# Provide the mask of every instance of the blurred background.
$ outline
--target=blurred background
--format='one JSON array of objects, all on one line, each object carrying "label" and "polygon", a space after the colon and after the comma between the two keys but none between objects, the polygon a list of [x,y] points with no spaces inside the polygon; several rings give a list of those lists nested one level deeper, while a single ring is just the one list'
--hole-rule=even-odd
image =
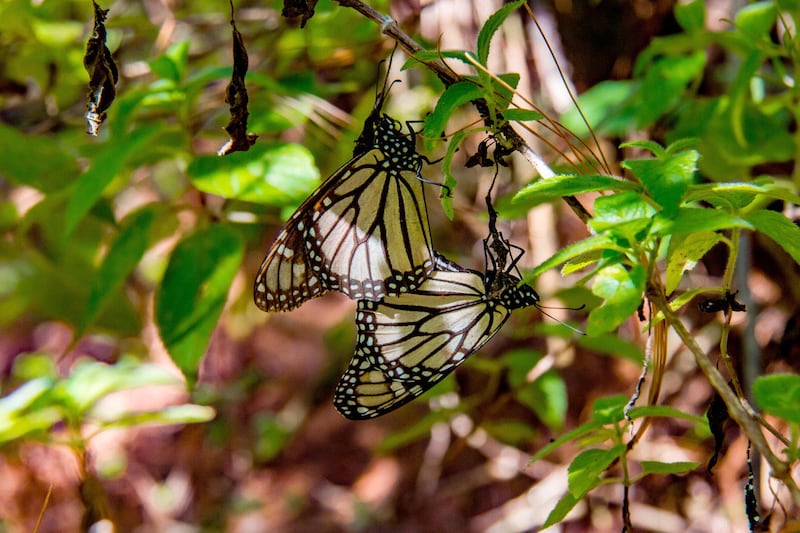
[{"label": "blurred background", "polygon": [[[492,341],[422,399],[374,421],[350,422],[335,412],[331,395],[355,345],[354,302],[336,293],[314,300],[289,313],[264,315],[252,303],[252,282],[263,256],[287,217],[324,177],[348,160],[393,48],[375,23],[328,0],[320,0],[305,27],[281,17],[279,1],[235,1],[237,25],[249,53],[250,131],[260,136],[252,151],[217,158],[229,112],[224,93],[231,71],[231,15],[226,1],[153,0],[108,2],[108,46],[120,70],[117,97],[97,138],[87,136],[84,118],[88,77],[81,61],[94,19],[91,2],[67,0],[5,0],[0,7],[0,170],[0,375],[3,397],[41,375],[49,379],[37,394],[82,415],[78,420],[42,410],[19,436],[9,429],[16,421],[0,419],[0,531],[75,531],[87,526],[86,501],[107,509],[119,531],[536,531],[566,490],[566,467],[578,450],[571,444],[532,464],[529,458],[553,439],[584,422],[594,399],[616,394],[633,395],[648,337],[633,318],[614,336],[584,340],[535,309],[518,310]],[[630,79],[638,55],[654,38],[680,32],[671,1],[573,1],[531,2],[572,91],[579,95],[602,81]],[[701,467],[686,476],[648,476],[630,490],[632,523],[640,531],[744,531],[745,442],[731,426],[714,476]],[[222,220],[241,251],[210,259],[212,266],[238,256],[222,296],[218,322],[213,312],[197,319],[210,342],[193,345],[196,362],[174,361],[165,348],[182,332],[158,330],[156,316],[192,303],[163,280],[194,280],[190,262],[174,273],[167,266],[178,243]],[[454,220],[444,217],[435,186],[427,189],[434,243],[446,256],[467,267],[483,270],[482,240],[487,233],[484,197],[494,170],[462,167],[482,138],[469,137],[455,160]],[[511,16],[492,43],[491,71],[520,73],[519,92],[556,117],[572,108],[568,90],[534,24],[524,13]],[[472,50],[480,27],[503,3],[499,0],[370,1],[381,13],[391,13],[405,32],[432,48]],[[557,202],[500,222],[503,233],[526,252],[520,267],[529,269],[589,232],[565,205]],[[749,287],[765,314],[754,337],[766,354],[783,353],[791,365],[797,290],[783,291],[780,272],[768,253],[750,269]],[[661,460],[707,462],[714,447],[708,434],[689,422],[656,420],[634,453]],[[400,120],[422,120],[444,88],[433,74],[418,66],[403,70],[404,55],[396,53],[387,113]],[[689,354],[672,342],[661,402],[702,417],[713,393]],[[598,487],[558,528],[564,531],[619,531],[622,485]],[[576,307],[594,298],[572,278],[551,270],[534,282],[546,305]],[[214,420],[172,425],[169,418],[119,423],[120,413],[151,412],[180,405],[213,406]],[[135,260],[115,278],[100,266],[136,216],[150,224],[126,253]],[[662,139],[668,124],[659,121],[647,129],[610,132],[599,142],[615,173],[626,154],[616,148],[623,139]],[[536,176],[525,160],[513,158],[497,177],[500,202]],[[720,331],[719,319],[690,309],[686,314],[702,345],[712,351]],[[550,145],[562,146],[560,139],[534,128],[547,142],[525,131],[528,141],[556,170],[572,168]],[[726,255],[712,253],[692,274],[703,284],[718,286]],[[707,2],[706,25],[718,31],[734,14],[727,2]],[[224,190],[232,176],[245,181],[267,180],[256,192]],[[76,368],[96,361],[117,373],[75,378]],[[444,155],[443,143],[426,139],[419,147],[432,162]],[[449,134],[479,119],[466,107],[448,126]],[[550,313],[579,327],[586,312],[551,309]],[[707,67],[724,71],[731,58],[715,49]],[[441,181],[441,167],[433,163],[423,171],[428,180]],[[190,393],[179,369],[198,368]],[[740,330],[736,316],[729,351],[738,353]],[[85,393],[94,399],[75,409]],[[714,94],[713,78],[702,89]]]}]

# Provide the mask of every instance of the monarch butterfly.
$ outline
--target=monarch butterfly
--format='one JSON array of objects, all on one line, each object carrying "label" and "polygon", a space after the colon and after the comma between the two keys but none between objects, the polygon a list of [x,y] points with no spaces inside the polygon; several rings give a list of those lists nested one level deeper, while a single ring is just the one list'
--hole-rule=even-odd
[{"label": "monarch butterfly", "polygon": [[[358,337],[354,356],[337,386],[334,396],[334,406],[347,418],[357,420],[377,417],[402,406],[430,389],[494,336],[509,317],[512,310],[537,304],[540,298],[533,288],[527,285],[518,286],[520,279],[509,272],[515,268],[516,259],[506,269],[497,267],[505,264],[505,255],[492,259],[493,266],[484,273],[465,269],[452,262],[436,257],[436,271],[414,292],[388,297],[379,302],[359,300],[356,318]],[[501,247],[494,241],[491,245],[483,241],[487,257]],[[509,244],[495,230],[492,222],[493,236],[509,250]]]},{"label": "monarch butterfly", "polygon": [[353,299],[377,300],[386,295],[395,295],[417,289],[433,270],[432,247],[420,172],[425,158],[416,152],[414,131],[404,134],[400,123],[381,111],[387,93],[385,88],[379,96],[356,143],[353,158],[341,167],[316,190],[291,217],[268,251],[255,280],[254,297],[256,305],[266,312],[291,310],[307,300],[331,290],[341,291]]}]

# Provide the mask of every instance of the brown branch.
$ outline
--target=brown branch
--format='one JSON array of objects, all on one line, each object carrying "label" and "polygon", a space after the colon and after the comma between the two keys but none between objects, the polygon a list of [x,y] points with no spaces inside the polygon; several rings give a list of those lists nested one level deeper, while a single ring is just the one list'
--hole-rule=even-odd
[{"label": "brown branch", "polygon": [[[358,0],[335,0],[340,6],[353,9],[370,19],[381,25],[382,33],[396,41],[410,56],[414,56],[425,49],[400,29],[397,23],[390,16],[382,14],[371,7]],[[539,172],[544,180],[555,174],[551,171],[543,175],[541,170],[543,162],[525,142],[507,121],[499,130],[515,149],[521,153]],[[464,79],[455,73],[441,60],[434,61],[419,61],[436,74],[446,87]],[[591,219],[591,215],[579,201],[573,196],[563,198],[576,215],[585,223]],[[487,127],[491,127],[493,123],[487,103],[482,98],[472,101]],[[502,118],[502,114],[497,114],[498,118]]]},{"label": "brown branch", "polygon": [[791,476],[791,472],[785,463],[775,456],[764,437],[758,420],[749,414],[745,406],[727,384],[725,379],[713,363],[668,304],[662,292],[655,290],[649,290],[648,295],[655,307],[663,313],[665,318],[694,356],[697,364],[708,379],[713,388],[719,393],[727,408],[731,418],[735,420],[753,445],[767,462],[772,470],[772,475],[784,483],[790,491],[793,501],[800,506],[800,490]]}]

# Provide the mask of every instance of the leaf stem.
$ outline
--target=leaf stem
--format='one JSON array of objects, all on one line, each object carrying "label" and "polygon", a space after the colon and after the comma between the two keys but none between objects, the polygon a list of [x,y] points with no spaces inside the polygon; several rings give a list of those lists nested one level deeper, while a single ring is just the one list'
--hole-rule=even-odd
[{"label": "leaf stem", "polygon": [[662,292],[655,290],[651,290],[649,296],[654,305],[663,313],[666,319],[695,358],[696,362],[715,390],[719,393],[725,404],[731,417],[740,427],[771,468],[773,476],[783,482],[789,490],[795,503],[800,505],[800,489],[795,482],[787,465],[775,456],[764,437],[757,419],[750,414],[743,403],[728,386],[726,380],[674,312],[669,306]]}]

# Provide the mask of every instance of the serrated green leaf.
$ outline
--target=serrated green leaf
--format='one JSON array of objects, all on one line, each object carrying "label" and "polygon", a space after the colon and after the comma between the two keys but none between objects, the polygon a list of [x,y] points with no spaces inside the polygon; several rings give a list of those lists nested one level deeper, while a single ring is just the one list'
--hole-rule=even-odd
[{"label": "serrated green leaf", "polygon": [[595,235],[569,245],[561,249],[555,254],[536,267],[530,272],[524,276],[523,283],[530,283],[543,272],[555,267],[562,263],[579,256],[596,251],[601,251],[614,246],[612,240],[606,235]]},{"label": "serrated green leaf", "polygon": [[722,240],[722,236],[716,232],[701,232],[673,236],[670,242],[667,254],[666,292],[668,296],[675,290],[680,282],[685,271],[693,269],[697,262],[713,247]]},{"label": "serrated green leaf", "polygon": [[666,156],[667,152],[665,148],[660,144],[654,141],[644,139],[646,140],[638,140],[621,143],[620,148],[638,148],[650,151],[656,159],[661,160]]},{"label": "serrated green leaf", "polygon": [[639,221],[650,221],[656,213],[656,209],[637,192],[628,191],[601,197],[595,201],[595,216],[590,222],[591,227],[597,232],[601,232],[628,222]]},{"label": "serrated green leaf", "polygon": [[605,300],[603,304],[590,313],[587,325],[587,334],[593,336],[612,331],[630,317],[636,310],[641,302],[644,289],[645,273],[641,265],[636,265],[629,270],[618,264],[601,269],[594,278],[592,292]]},{"label": "serrated green leaf", "polygon": [[631,170],[636,177],[641,181],[651,198],[661,206],[666,214],[673,213],[678,207],[687,188],[693,182],[699,155],[697,151],[691,150],[659,159],[626,160],[622,165]]},{"label": "serrated green leaf", "polygon": [[613,461],[620,457],[625,448],[624,443],[607,450],[601,449],[591,449],[581,452],[571,463],[568,468],[568,482],[569,492],[577,498],[581,498],[588,492],[600,484],[601,480],[600,476]]},{"label": "serrated green leaf", "polygon": [[616,191],[635,190],[641,187],[636,183],[609,176],[592,175],[588,176],[564,175],[557,175],[549,178],[537,180],[529,184],[515,194],[511,203],[522,204],[530,208],[564,196],[571,196],[582,193],[597,191]]},{"label": "serrated green leaf", "polygon": [[440,97],[433,111],[425,118],[425,122],[423,130],[423,137],[432,139],[440,137],[444,131],[448,120],[456,108],[472,100],[479,98],[483,95],[483,89],[474,83],[469,81],[461,81],[449,86]]},{"label": "serrated green leaf", "polygon": [[179,368],[184,372],[190,384],[194,383],[197,370],[206,350],[211,335],[225,304],[231,283],[241,263],[244,251],[244,245],[238,233],[228,226],[217,224],[197,231],[180,241],[171,255],[155,304],[155,320],[166,348]]},{"label": "serrated green leaf", "polygon": [[771,375],[758,377],[754,383],[752,389],[753,395],[757,405],[767,413],[781,418],[791,423],[800,424],[800,375],[794,374],[775,374]]},{"label": "serrated green leaf", "polygon": [[97,201],[105,189],[120,172],[130,160],[144,150],[148,144],[164,126],[160,124],[152,124],[140,128],[127,135],[124,142],[109,142],[94,156],[92,164],[88,170],[78,178],[74,189],[69,199],[64,223],[65,235],[69,235]]},{"label": "serrated green leaf", "polygon": [[648,66],[637,94],[638,100],[636,109],[639,128],[646,128],[653,124],[663,115],[679,104],[688,85],[702,76],[707,60],[705,50],[698,50],[688,54],[677,56],[662,56],[657,58]]},{"label": "serrated green leaf", "polygon": [[659,214],[655,216],[651,230],[652,234],[660,236],[668,235],[691,234],[698,232],[713,232],[726,229],[739,228],[752,229],[753,225],[744,219],[716,209],[685,207],[678,209],[674,217],[670,218]]},{"label": "serrated green leaf", "polygon": [[312,154],[303,146],[290,143],[259,143],[247,151],[234,152],[223,158],[214,155],[197,157],[190,163],[187,172],[193,184],[201,191],[230,199],[235,199],[268,205],[281,206],[300,203],[314,188],[319,182],[320,176]]},{"label": "serrated green leaf", "polygon": [[730,211],[736,210],[746,206],[759,194],[766,192],[766,188],[751,183],[747,183],[725,182],[727,183],[718,183],[696,184],[689,186],[683,199],[684,202],[690,202],[705,201],[717,207],[723,207]]},{"label": "serrated green leaf", "polygon": [[748,215],[747,220],[752,223],[758,231],[769,237],[782,247],[795,261],[796,263],[800,264],[800,229],[791,221],[781,214],[773,211],[765,210],[758,210]]},{"label": "serrated green leaf", "polygon": [[506,5],[490,16],[480,30],[477,40],[477,52],[478,60],[482,65],[487,66],[490,44],[492,38],[496,32],[502,25],[508,16],[526,2],[526,0],[518,0]]},{"label": "serrated green leaf", "polygon": [[679,462],[667,463],[655,461],[641,461],[642,475],[657,474],[665,475],[668,474],[682,474],[693,471],[699,467],[701,463],[695,462]]},{"label": "serrated green leaf", "polygon": [[155,218],[155,210],[147,207],[130,216],[119,234],[110,247],[98,271],[92,278],[88,301],[78,326],[78,337],[90,325],[102,310],[103,306],[120,288],[129,274],[134,270],[144,254],[148,246],[148,235]]}]

